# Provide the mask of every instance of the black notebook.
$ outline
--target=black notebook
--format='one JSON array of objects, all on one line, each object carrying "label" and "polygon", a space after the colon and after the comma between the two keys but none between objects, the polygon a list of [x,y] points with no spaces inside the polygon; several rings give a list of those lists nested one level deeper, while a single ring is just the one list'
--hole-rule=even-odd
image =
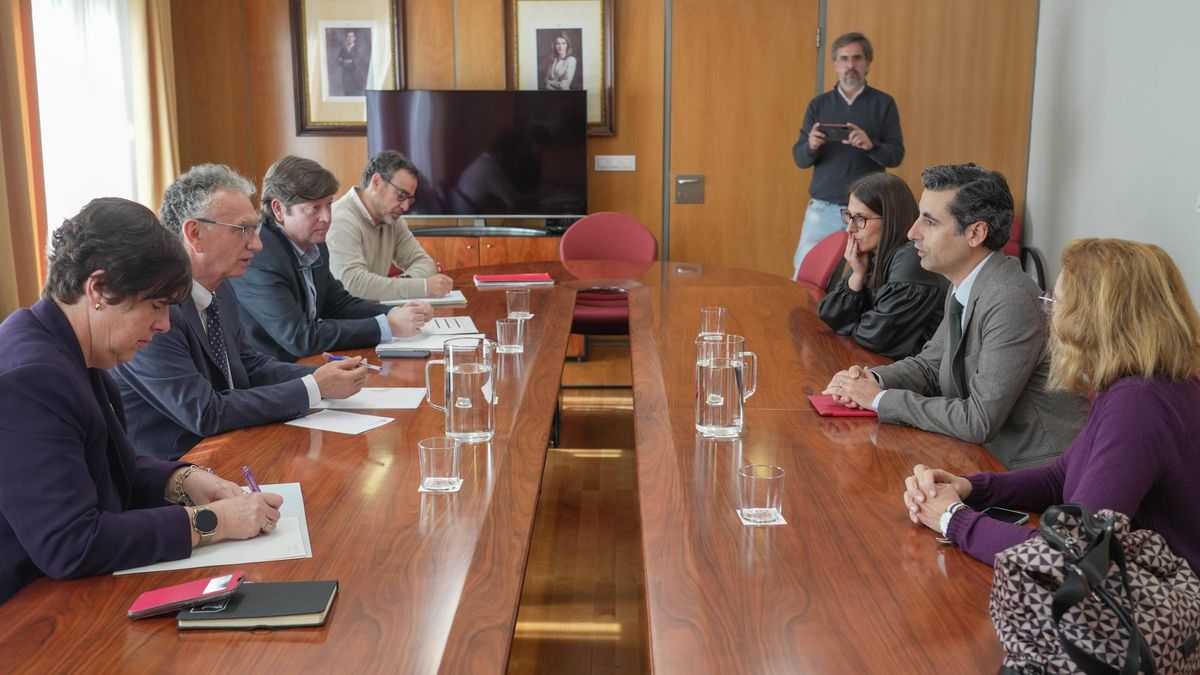
[{"label": "black notebook", "polygon": [[242,629],[320,626],[324,624],[338,589],[338,581],[323,581],[262,583],[244,583],[232,596],[213,603],[195,606],[181,611],[177,616],[179,629]]}]

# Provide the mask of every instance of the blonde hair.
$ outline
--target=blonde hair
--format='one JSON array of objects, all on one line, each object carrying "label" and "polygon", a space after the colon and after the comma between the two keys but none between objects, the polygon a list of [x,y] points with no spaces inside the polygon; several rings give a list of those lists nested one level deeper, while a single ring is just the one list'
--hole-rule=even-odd
[{"label": "blonde hair", "polygon": [[1117,239],[1085,238],[1068,243],[1062,254],[1063,294],[1052,309],[1050,387],[1080,392],[1104,390],[1126,376],[1165,377],[1179,382],[1195,376],[1200,368],[1200,321],[1181,274],[1169,255],[1158,246]]}]

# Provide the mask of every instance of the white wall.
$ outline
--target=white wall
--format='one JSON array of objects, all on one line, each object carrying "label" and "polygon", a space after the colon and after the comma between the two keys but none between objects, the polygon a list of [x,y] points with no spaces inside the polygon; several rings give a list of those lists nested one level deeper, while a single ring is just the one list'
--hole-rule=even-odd
[{"label": "white wall", "polygon": [[1169,252],[1182,270],[1194,302],[1200,302],[1200,131],[1200,3],[1193,0],[1041,0],[1037,45],[1026,212],[1026,244],[1041,249],[1053,281],[1062,247],[1073,238],[1092,236],[1119,237],[1157,244]]}]

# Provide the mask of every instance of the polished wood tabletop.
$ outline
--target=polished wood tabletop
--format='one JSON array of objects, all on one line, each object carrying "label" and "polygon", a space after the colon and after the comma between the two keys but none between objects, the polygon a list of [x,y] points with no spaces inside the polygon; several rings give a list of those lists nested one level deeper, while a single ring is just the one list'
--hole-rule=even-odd
[{"label": "polished wood tabletop", "polygon": [[[908,523],[900,499],[901,480],[915,462],[927,462],[963,473],[1000,467],[982,448],[924,432],[858,419],[825,419],[813,414],[804,395],[820,391],[833,372],[850,363],[882,362],[820,323],[809,295],[786,279],[756,272],[683,263],[618,263],[608,262],[523,263],[453,272],[469,306],[438,310],[441,315],[469,314],[489,337],[504,311],[504,292],[473,288],[472,272],[549,270],[559,283],[534,290],[525,354],[498,359],[496,438],[490,443],[464,445],[464,486],[456,495],[419,494],[416,442],[442,432],[442,414],[425,404],[413,411],[371,411],[397,421],[353,437],[272,423],[207,439],[186,457],[233,480],[248,463],[262,483],[301,482],[314,558],[246,565],[247,579],[262,581],[338,579],[341,591],[326,626],[271,632],[178,632],[171,617],[130,621],[124,610],[141,591],[222,572],[221,568],[65,581],[39,579],[0,607],[0,658],[8,671],[214,672],[259,668],[326,672],[501,673],[507,666],[536,504],[566,348],[575,290],[597,287],[629,290],[638,481],[642,525],[651,664],[657,673],[886,672],[995,672],[1001,652],[986,612],[991,570]],[[747,403],[747,428],[739,440],[698,438],[693,427],[695,339],[699,307],[717,304],[729,309],[728,332],[743,335],[760,360],[758,391]],[[784,527],[743,527],[736,516],[736,469],[754,462],[785,468]],[[424,386],[423,360],[387,360],[367,386]]]}]

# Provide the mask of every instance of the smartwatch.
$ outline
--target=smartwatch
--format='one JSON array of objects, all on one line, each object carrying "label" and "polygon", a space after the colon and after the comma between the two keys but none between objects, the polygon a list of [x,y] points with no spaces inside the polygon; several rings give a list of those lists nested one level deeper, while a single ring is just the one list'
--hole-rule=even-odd
[{"label": "smartwatch", "polygon": [[192,519],[192,528],[199,533],[200,537],[199,544],[203,545],[209,542],[212,538],[218,525],[218,517],[213,511],[206,507],[195,507]]}]

